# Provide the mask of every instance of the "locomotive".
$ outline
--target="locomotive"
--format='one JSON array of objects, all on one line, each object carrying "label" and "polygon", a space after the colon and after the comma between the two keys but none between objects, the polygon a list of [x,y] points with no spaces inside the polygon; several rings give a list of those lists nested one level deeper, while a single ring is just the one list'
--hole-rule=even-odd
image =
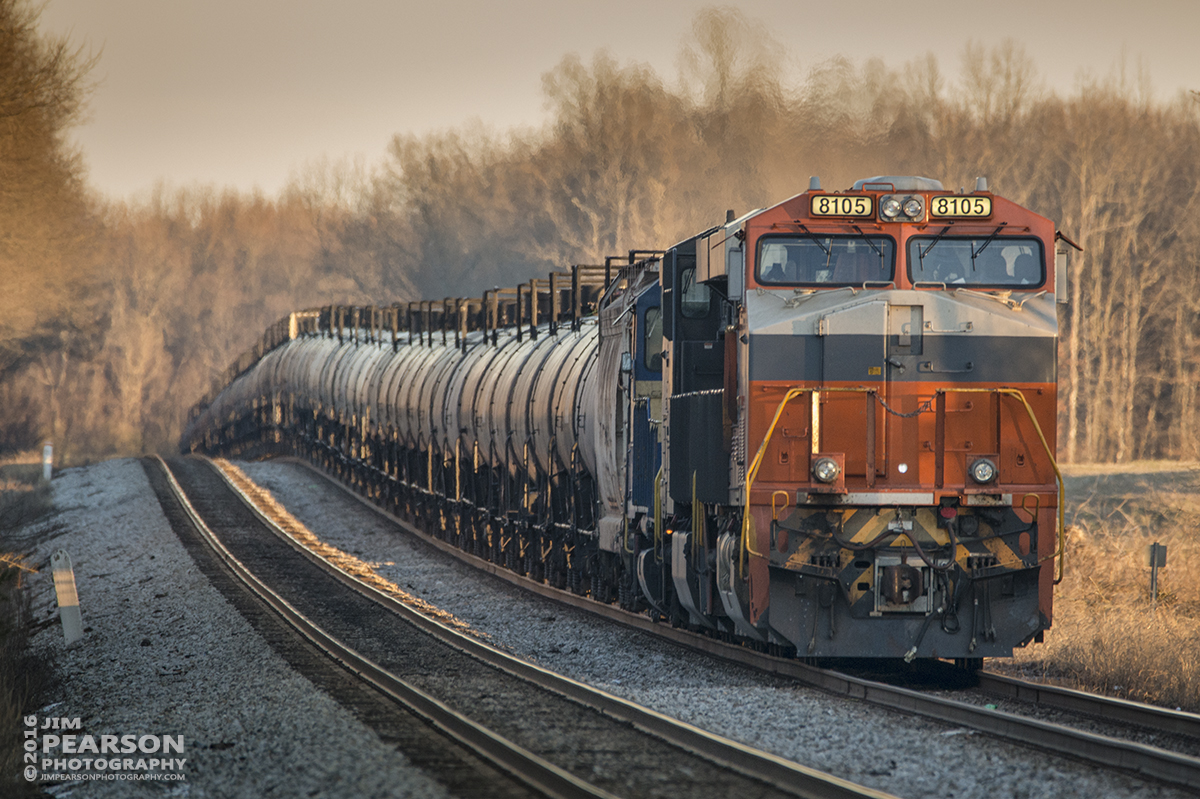
[{"label": "locomotive", "polygon": [[1052,594],[1063,568],[1062,478],[1056,463],[1057,304],[1066,301],[1066,260],[1072,246],[1051,221],[992,192],[982,177],[970,193],[923,177],[881,176],[858,181],[847,191],[825,192],[815,177],[805,193],[714,226],[663,251],[637,251],[474,297],[370,307],[329,306],[294,313],[275,324],[190,413],[182,450],[248,456],[286,452],[309,459],[431,534],[538,581],[769,652],[805,658],[943,658],[970,668],[1041,638],[1052,621]]}]

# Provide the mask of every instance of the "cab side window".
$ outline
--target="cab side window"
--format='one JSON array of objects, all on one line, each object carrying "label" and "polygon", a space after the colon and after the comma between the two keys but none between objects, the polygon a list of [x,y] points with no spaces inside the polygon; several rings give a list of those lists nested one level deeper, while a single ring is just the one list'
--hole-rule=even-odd
[{"label": "cab side window", "polygon": [[705,317],[709,314],[711,289],[706,285],[696,281],[696,269],[692,267],[684,270],[680,273],[681,291],[681,313],[685,318],[698,319]]},{"label": "cab side window", "polygon": [[646,310],[644,319],[642,348],[644,365],[647,370],[661,373],[663,340],[662,335],[662,316],[660,307],[655,306]]}]

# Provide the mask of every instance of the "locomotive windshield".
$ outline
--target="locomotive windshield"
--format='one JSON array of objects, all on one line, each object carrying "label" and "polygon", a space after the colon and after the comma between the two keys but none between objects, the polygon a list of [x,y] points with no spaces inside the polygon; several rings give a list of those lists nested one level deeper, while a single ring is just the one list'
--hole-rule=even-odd
[{"label": "locomotive windshield", "polygon": [[950,285],[970,285],[988,288],[1034,288],[1042,285],[1046,279],[1041,243],[1035,238],[999,237],[994,234],[974,237],[928,236],[912,237],[908,243],[908,267],[910,278],[915,283],[928,282]]},{"label": "locomotive windshield", "polygon": [[894,280],[895,243],[891,237],[811,234],[806,236],[764,237],[760,243],[756,277],[761,284],[831,286],[861,285],[865,282],[884,281]]}]

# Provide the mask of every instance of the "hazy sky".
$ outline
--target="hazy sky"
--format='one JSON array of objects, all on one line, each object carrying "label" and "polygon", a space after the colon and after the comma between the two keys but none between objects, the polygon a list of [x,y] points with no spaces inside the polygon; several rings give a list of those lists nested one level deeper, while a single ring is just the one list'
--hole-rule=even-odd
[{"label": "hazy sky", "polygon": [[[475,118],[498,132],[520,125],[537,126],[544,118],[540,76],[572,52],[586,60],[603,47],[622,62],[648,62],[667,82],[675,82],[677,55],[696,11],[713,3],[678,0],[425,0],[49,0],[41,27],[101,53],[89,121],[74,131],[95,187],[113,196],[140,193],[162,179],[175,186],[201,183],[277,192],[293,171],[318,158],[361,157],[369,165],[380,161],[393,134],[455,128]],[[1143,64],[1159,97],[1172,97],[1182,88],[1200,89],[1200,0],[1002,0],[993,3],[974,0],[745,0],[732,4],[765,25],[786,49],[787,73],[798,83],[810,66],[839,53],[858,61],[877,55],[893,66],[933,51],[948,77],[955,78],[967,40],[993,45],[1010,36],[1026,47],[1048,88],[1069,94],[1082,74],[1107,75],[1124,59],[1132,70]]]}]

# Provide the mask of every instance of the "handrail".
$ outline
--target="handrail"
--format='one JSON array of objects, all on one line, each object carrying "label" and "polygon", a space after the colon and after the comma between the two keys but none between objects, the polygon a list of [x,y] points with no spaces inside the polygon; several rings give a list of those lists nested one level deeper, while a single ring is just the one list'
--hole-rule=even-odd
[{"label": "handrail", "polygon": [[790,499],[790,495],[787,491],[781,490],[775,490],[772,494],[771,498],[772,516],[773,521],[778,521],[778,511],[775,500],[778,496],[782,495],[785,503]]},{"label": "handrail", "polygon": [[1056,476],[1059,492],[1058,503],[1058,525],[1057,536],[1058,548],[1053,554],[1039,559],[1038,564],[1049,558],[1057,559],[1057,575],[1054,581],[1055,585],[1061,584],[1065,574],[1065,486],[1061,471],[1033,410],[1021,390],[1009,388],[952,388],[940,388],[937,393],[993,393],[1014,397],[1021,401],[1034,427]]},{"label": "handrail", "polygon": [[777,408],[775,415],[746,475],[745,500],[745,509],[743,513],[741,536],[741,549],[739,561],[739,567],[743,578],[745,577],[746,557],[747,553],[757,557],[768,557],[768,555],[755,551],[750,543],[749,536],[750,531],[751,507],[750,501],[752,484],[774,431],[786,405],[794,398],[804,393],[811,393],[819,390],[815,388],[794,388],[788,390]]},{"label": "handrail", "polygon": [[662,543],[662,498],[661,494],[663,477],[663,468],[661,464],[654,481],[654,542],[656,562],[662,563],[664,558]]}]

